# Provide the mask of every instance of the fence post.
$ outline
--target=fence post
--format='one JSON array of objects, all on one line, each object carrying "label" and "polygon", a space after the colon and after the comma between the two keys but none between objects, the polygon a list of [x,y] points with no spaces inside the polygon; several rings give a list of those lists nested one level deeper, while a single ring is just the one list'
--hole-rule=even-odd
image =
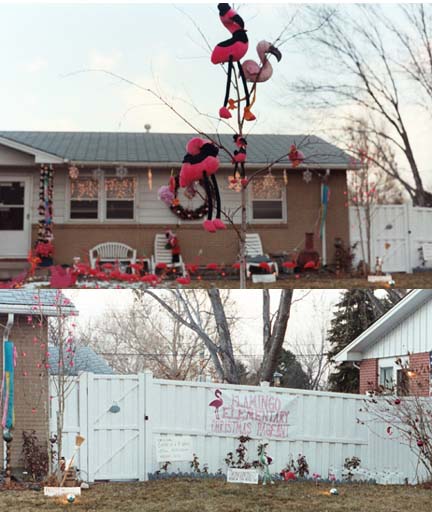
[{"label": "fence post", "polygon": [[93,403],[94,399],[94,373],[86,373],[86,382],[87,404],[87,442],[86,442],[88,458],[88,478],[89,482],[94,482],[95,477],[94,472],[94,466],[95,468],[93,452],[95,448],[94,441],[94,412],[95,408]]},{"label": "fence post", "polygon": [[140,462],[139,473],[140,480],[147,480],[149,472],[152,472],[152,452],[153,438],[152,434],[153,414],[153,376],[151,371],[145,371],[144,373],[139,375],[139,397],[140,406],[142,403],[142,410],[140,407],[140,433],[139,440],[141,457],[139,457]]},{"label": "fence post", "polygon": [[88,373],[81,373],[77,380],[78,389],[79,407],[78,415],[79,421],[78,428],[79,426],[79,434],[85,438],[85,443],[81,446],[79,454],[80,460],[80,469],[83,474],[81,475],[87,480],[89,480],[89,450],[88,427]]},{"label": "fence post", "polygon": [[405,216],[406,238],[406,273],[412,273],[413,269],[412,260],[412,239],[411,220],[412,222],[411,212],[412,204],[408,201],[405,205]]}]

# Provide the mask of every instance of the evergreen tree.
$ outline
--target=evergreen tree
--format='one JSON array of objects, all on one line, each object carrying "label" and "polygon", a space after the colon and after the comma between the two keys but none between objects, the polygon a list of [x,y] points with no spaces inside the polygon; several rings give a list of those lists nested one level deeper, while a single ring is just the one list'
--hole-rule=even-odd
[{"label": "evergreen tree", "polygon": [[300,389],[309,389],[309,380],[307,375],[303,369],[300,363],[292,352],[288,350],[282,349],[278,362],[277,371],[282,374],[281,381],[281,387]]},{"label": "evergreen tree", "polygon": [[[340,302],[336,305],[337,310],[331,322],[331,326],[327,336],[331,347],[328,353],[329,360],[333,363],[335,355],[341,351],[381,316],[394,305],[397,299],[391,295],[381,299],[376,296],[373,290],[367,289],[352,289],[346,290]],[[329,377],[329,389],[333,391],[353,393],[358,393],[359,389],[359,371],[349,362],[344,363],[339,363]],[[399,300],[403,296],[402,292]]]}]

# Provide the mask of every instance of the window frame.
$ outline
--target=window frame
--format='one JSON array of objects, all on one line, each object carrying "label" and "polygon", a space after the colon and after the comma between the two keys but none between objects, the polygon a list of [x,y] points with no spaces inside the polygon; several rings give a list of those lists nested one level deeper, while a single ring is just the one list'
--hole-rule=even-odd
[{"label": "window frame", "polygon": [[[381,369],[388,368],[392,368],[392,374],[393,390],[386,389],[386,393],[393,393],[399,395],[398,385],[397,378],[398,370],[400,370],[404,367],[409,363],[409,356],[393,356],[395,357],[378,358],[378,383],[381,387]],[[396,359],[400,359],[402,363],[402,367],[396,363]]]},{"label": "window frame", "polygon": [[[135,186],[133,199],[127,200],[133,202],[133,217],[129,219],[115,219],[107,218],[107,202],[108,200],[105,185],[105,179],[116,178],[115,173],[105,172],[103,176],[98,179],[98,194],[97,199],[98,203],[97,218],[91,219],[72,218],[71,213],[72,189],[71,185],[72,181],[70,177],[66,175],[67,184],[66,188],[67,192],[66,196],[67,222],[72,224],[77,222],[87,224],[105,223],[112,224],[118,224],[137,223],[137,195],[138,183],[139,183],[137,174],[128,174],[124,179],[133,179],[135,182]],[[92,178],[91,172],[82,172],[78,178]]]},{"label": "window frame", "polygon": [[[275,179],[281,182],[282,186],[281,190],[282,192],[281,199],[255,199],[253,192],[253,180],[250,184],[248,188],[248,222],[252,224],[287,224],[287,195],[286,188],[283,184],[283,179],[281,176],[275,175]],[[278,219],[271,218],[265,219],[254,219],[253,205],[254,201],[260,202],[273,201],[280,201],[282,205],[282,218]],[[260,179],[264,179],[264,176],[255,178],[255,180]]]}]

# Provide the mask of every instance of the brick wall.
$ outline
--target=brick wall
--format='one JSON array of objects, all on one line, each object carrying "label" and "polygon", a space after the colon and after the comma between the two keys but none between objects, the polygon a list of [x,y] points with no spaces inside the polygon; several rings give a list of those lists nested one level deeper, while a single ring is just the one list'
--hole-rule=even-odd
[{"label": "brick wall", "polygon": [[378,384],[378,359],[366,359],[360,362],[360,380],[359,393],[363,394],[370,390],[375,390]]},{"label": "brick wall", "polygon": [[[17,365],[15,369],[15,421],[14,438],[11,446],[13,471],[22,466],[22,431],[27,430],[35,430],[41,442],[46,444],[48,429],[48,378],[44,367],[38,368],[46,353],[47,348],[40,343],[46,343],[46,325],[42,326],[42,332],[45,339],[41,341],[41,329],[38,325],[32,326],[27,323],[27,317],[22,315],[15,315],[14,324],[9,339],[14,342],[17,349]],[[0,315],[0,326],[6,325],[7,317]],[[0,361],[2,365],[2,351],[0,351]],[[32,342],[36,335],[38,343]]]},{"label": "brick wall", "polygon": [[[183,257],[186,262],[194,262],[202,264],[213,262],[230,265],[237,260],[239,246],[236,234],[233,228],[209,235],[204,232],[201,224],[187,223],[177,226],[175,216],[170,214],[168,218],[173,220],[169,223],[148,224],[120,223],[103,223],[57,222],[54,227],[55,263],[71,264],[74,256],[78,256],[87,261],[89,249],[102,242],[113,241],[125,243],[137,249],[139,257],[150,257],[153,253],[155,233],[163,233],[168,227],[176,232],[179,238]],[[315,178],[307,185],[302,178],[302,171],[289,170],[289,181],[286,191],[287,217],[286,223],[276,224],[255,224],[249,226],[250,232],[258,232],[261,236],[265,252],[291,251],[296,247],[302,248],[306,232],[316,232],[316,223],[320,207],[320,180]],[[345,205],[346,173],[342,171],[334,171],[330,178],[331,196],[329,204],[326,229],[327,241],[327,259],[329,263],[334,262],[334,238],[339,237],[349,246],[349,232],[348,211]],[[32,244],[37,240],[37,224],[32,225]],[[315,241],[315,249],[321,253],[322,244],[317,235]],[[140,208],[152,207],[141,203]],[[153,191],[155,202],[157,192]]]},{"label": "brick wall", "polygon": [[411,395],[422,396],[429,396],[430,392],[430,359],[429,352],[423,352],[425,353],[410,354],[409,359],[409,369],[415,372],[415,375],[409,377],[409,392]]}]

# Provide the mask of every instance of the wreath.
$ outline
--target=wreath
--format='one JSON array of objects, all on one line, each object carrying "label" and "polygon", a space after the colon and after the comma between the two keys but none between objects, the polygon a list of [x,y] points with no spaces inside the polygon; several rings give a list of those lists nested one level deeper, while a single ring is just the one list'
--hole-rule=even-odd
[{"label": "wreath", "polygon": [[[159,189],[159,198],[168,205],[171,211],[179,218],[183,220],[198,220],[203,218],[208,212],[208,204],[206,198],[202,205],[194,209],[184,207],[181,203],[178,197],[178,193],[180,188],[178,176],[171,178],[169,186],[164,186]],[[187,187],[184,193],[190,200],[198,194],[194,184],[193,186]]]}]

